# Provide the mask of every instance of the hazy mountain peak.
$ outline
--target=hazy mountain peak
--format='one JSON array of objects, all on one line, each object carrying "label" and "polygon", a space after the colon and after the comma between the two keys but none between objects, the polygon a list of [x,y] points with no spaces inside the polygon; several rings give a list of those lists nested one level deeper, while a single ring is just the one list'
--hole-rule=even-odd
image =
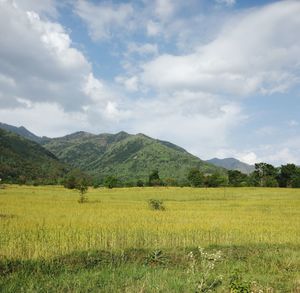
[{"label": "hazy mountain peak", "polygon": [[229,170],[237,170],[243,173],[248,174],[254,171],[254,166],[240,161],[238,159],[230,157],[231,158],[218,159],[220,158],[215,158],[205,161],[207,162],[215,165],[216,166],[222,167]]}]

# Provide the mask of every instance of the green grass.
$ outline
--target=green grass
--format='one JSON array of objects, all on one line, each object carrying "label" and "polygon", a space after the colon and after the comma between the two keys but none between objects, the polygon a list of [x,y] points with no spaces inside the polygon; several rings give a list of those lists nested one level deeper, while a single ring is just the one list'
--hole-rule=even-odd
[{"label": "green grass", "polygon": [[[209,251],[221,250],[222,260],[211,273],[212,278],[216,275],[223,275],[223,281],[217,292],[228,292],[230,277],[237,271],[242,283],[256,281],[264,288],[264,292],[300,292],[300,190],[291,189],[243,188],[209,189],[173,188],[89,189],[88,196],[89,202],[85,204],[78,204],[79,193],[58,187],[31,187],[9,186],[5,189],[0,189],[0,292],[88,292],[193,292],[201,275],[200,271],[195,274],[188,273],[190,263],[187,254],[199,246],[204,247]],[[147,201],[151,198],[163,200],[167,211],[154,211],[150,209]],[[146,262],[154,249],[161,249],[164,256],[163,263],[158,264]],[[271,287],[275,291],[265,291]]]}]

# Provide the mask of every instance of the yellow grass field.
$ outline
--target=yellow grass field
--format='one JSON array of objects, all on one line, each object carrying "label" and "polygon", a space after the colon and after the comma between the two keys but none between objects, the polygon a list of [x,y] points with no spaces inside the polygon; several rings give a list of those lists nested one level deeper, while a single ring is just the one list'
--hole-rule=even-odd
[{"label": "yellow grass field", "polygon": [[[295,189],[263,188],[220,188],[216,189],[176,188],[167,188],[163,187],[153,188],[89,189],[87,194],[89,202],[82,204],[78,203],[79,194],[75,191],[69,190],[56,186],[33,187],[21,186],[8,186],[0,191],[0,259],[25,259],[48,258],[73,252],[92,249],[119,250],[130,248],[168,248],[206,246],[213,244],[222,245],[244,245],[265,243],[270,244],[285,244],[300,245],[300,190]],[[167,211],[154,211],[149,208],[147,201],[152,198],[163,200]]]}]

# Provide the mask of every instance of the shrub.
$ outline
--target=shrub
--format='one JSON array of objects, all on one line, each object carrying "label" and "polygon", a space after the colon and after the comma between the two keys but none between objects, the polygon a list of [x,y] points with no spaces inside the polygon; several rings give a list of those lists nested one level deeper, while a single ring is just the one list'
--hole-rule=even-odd
[{"label": "shrub", "polygon": [[110,189],[114,188],[115,187],[121,187],[121,183],[118,178],[117,178],[113,176],[107,176],[104,180],[104,186]]},{"label": "shrub", "polygon": [[137,187],[143,187],[144,186],[144,182],[142,180],[138,180],[136,184]]},{"label": "shrub", "polygon": [[88,200],[85,194],[87,193],[88,189],[87,179],[86,181],[85,178],[82,178],[77,184],[75,188],[79,191],[80,195],[78,202],[80,203],[84,203],[88,201]]},{"label": "shrub", "polygon": [[153,210],[157,210],[164,211],[165,209],[163,202],[163,201],[156,199],[150,199],[148,202],[151,209]]}]

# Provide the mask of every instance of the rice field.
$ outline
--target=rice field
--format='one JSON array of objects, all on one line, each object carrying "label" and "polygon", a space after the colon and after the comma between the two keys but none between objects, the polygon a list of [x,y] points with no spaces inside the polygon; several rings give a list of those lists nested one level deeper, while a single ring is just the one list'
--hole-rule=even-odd
[{"label": "rice field", "polygon": [[[237,245],[244,246],[265,244],[274,245],[291,245],[300,246],[300,190],[295,189],[263,188],[220,188],[216,189],[176,188],[159,187],[155,188],[88,189],[88,203],[78,204],[79,193],[56,186],[31,187],[25,186],[8,186],[0,190],[0,259],[20,260],[39,259],[49,259],[78,251],[103,250],[116,252],[132,248],[137,249],[182,249],[190,247],[206,247],[214,245]],[[152,198],[164,200],[166,211],[154,211],[149,208],[147,201]]]}]

